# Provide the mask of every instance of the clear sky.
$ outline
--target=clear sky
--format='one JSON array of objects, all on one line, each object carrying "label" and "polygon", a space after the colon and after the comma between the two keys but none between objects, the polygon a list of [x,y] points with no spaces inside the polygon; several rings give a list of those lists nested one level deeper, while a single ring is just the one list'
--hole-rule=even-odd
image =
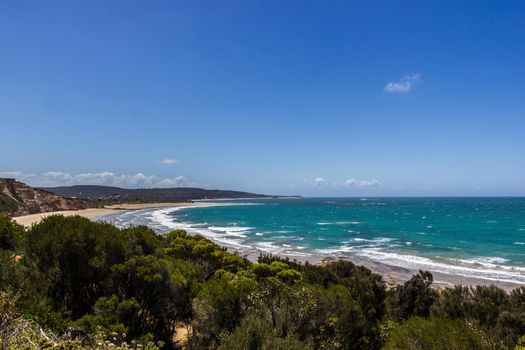
[{"label": "clear sky", "polygon": [[66,1],[40,1],[8,0],[0,2],[0,176],[12,176],[35,185],[87,183],[122,185],[128,187],[193,185],[202,187],[245,190],[276,194],[329,195],[525,195],[525,1],[228,1]]}]

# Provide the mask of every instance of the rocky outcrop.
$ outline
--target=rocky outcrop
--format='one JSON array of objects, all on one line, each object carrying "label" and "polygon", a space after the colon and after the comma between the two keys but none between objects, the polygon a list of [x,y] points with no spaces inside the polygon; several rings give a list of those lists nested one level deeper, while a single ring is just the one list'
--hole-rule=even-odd
[{"label": "rocky outcrop", "polygon": [[95,206],[90,202],[82,199],[68,198],[40,189],[34,188],[26,184],[19,182],[14,179],[10,179],[0,178],[0,213],[12,216],[18,216],[46,212],[69,210],[76,210],[89,208]]}]

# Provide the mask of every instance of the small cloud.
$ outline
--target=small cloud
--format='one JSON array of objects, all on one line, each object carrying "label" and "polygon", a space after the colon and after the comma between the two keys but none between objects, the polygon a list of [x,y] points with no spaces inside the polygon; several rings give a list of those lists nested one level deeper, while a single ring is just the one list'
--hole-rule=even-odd
[{"label": "small cloud", "polygon": [[392,81],[385,85],[384,89],[386,92],[393,93],[401,92],[403,93],[411,91],[411,90],[415,84],[421,81],[421,76],[419,72],[414,74],[406,75],[398,80],[396,81]]},{"label": "small cloud", "polygon": [[359,180],[354,178],[350,178],[340,184],[336,184],[336,186],[351,187],[366,187],[381,186],[381,184],[378,180],[374,178],[369,180]]},{"label": "small cloud", "polygon": [[381,186],[381,183],[376,179],[372,179],[370,180],[363,180],[359,182],[359,186],[364,187],[377,186]]},{"label": "small cloud", "polygon": [[344,182],[344,185],[349,186],[353,186],[358,184],[360,182],[353,178],[351,178],[349,179]]},{"label": "small cloud", "polygon": [[318,177],[312,180],[304,179],[304,183],[310,186],[329,188],[336,189],[344,188],[371,187],[382,186],[381,182],[374,178],[370,179],[362,179],[350,178],[342,182],[327,183],[325,179],[321,177]]},{"label": "small cloud", "polygon": [[313,182],[315,186],[320,187],[318,186],[322,186],[325,182],[325,181],[322,177],[319,177],[315,178]]},{"label": "small cloud", "polygon": [[162,164],[175,164],[179,162],[175,159],[165,158],[167,159],[163,159],[159,162]]}]

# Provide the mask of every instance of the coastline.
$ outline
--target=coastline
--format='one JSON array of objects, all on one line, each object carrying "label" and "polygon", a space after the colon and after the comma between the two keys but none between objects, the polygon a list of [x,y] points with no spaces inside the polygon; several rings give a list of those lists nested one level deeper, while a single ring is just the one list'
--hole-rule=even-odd
[{"label": "coastline", "polygon": [[[333,261],[344,260],[352,262],[357,265],[361,265],[382,276],[384,280],[390,288],[394,287],[398,284],[402,284],[408,280],[414,275],[418,273],[418,269],[411,269],[387,264],[360,257],[342,257],[340,258],[326,258],[316,263],[323,264],[327,264]],[[433,287],[437,289],[453,288],[456,285],[460,285],[473,287],[482,285],[485,286],[494,285],[509,292],[514,289],[524,285],[524,284],[507,282],[496,280],[492,280],[475,277],[465,276],[457,274],[448,274],[433,270],[429,270],[433,276]]]},{"label": "coastline", "polygon": [[57,211],[33,214],[15,217],[11,218],[22,226],[29,227],[37,223],[46,217],[53,215],[74,216],[76,215],[90,219],[93,219],[120,212],[131,211],[146,209],[151,209],[167,207],[181,207],[204,206],[204,203],[194,202],[166,202],[162,203],[137,203],[108,205],[102,208],[92,208],[77,210]]},{"label": "coastline", "polygon": [[[22,225],[28,227],[51,215],[57,215],[71,216],[78,215],[96,221],[107,221],[103,218],[109,218],[125,213],[150,209],[174,208],[183,209],[189,207],[199,207],[241,205],[236,203],[226,203],[219,201],[213,203],[201,201],[194,202],[153,203],[135,204],[119,204],[107,206],[103,208],[95,208],[72,211],[60,211],[28,215],[12,218]],[[374,260],[361,256],[340,256],[323,254],[306,256],[301,256],[272,253],[276,255],[303,263],[307,262],[311,264],[327,264],[333,261],[342,260],[351,261],[357,265],[361,265],[382,276],[390,289],[405,282],[418,272],[418,268],[410,268],[392,265]],[[449,273],[444,273],[430,269],[434,277],[433,286],[438,289],[442,289],[460,284],[466,286],[489,285],[495,285],[508,291],[524,285],[522,284]],[[209,239],[231,251],[236,252],[255,263],[259,255],[271,253],[261,249],[253,247],[247,250],[237,248],[204,235]],[[183,227],[176,227],[185,229],[192,234],[203,234],[191,228]],[[108,222],[116,224],[109,219]]]},{"label": "coastline", "polygon": [[[304,264],[307,262],[313,265],[326,265],[340,260],[352,262],[357,265],[363,266],[375,273],[381,275],[383,279],[389,288],[394,288],[398,285],[406,282],[414,275],[418,273],[418,269],[412,269],[383,263],[362,257],[352,256],[342,256],[338,257],[330,256],[309,256],[291,256],[284,254],[274,254],[283,258],[288,258],[292,261],[296,261]],[[473,287],[482,285],[486,286],[490,285],[494,285],[509,292],[514,289],[524,285],[523,284],[492,280],[455,274],[449,274],[441,273],[437,271],[429,270],[433,276],[433,287],[439,290],[447,288],[452,288],[456,285],[460,285]],[[259,255],[269,253],[261,250],[246,253],[238,252],[252,262],[256,262]],[[237,251],[228,247],[229,251]]]},{"label": "coastline", "polygon": [[[288,254],[284,252],[271,252],[260,247],[232,244],[228,241],[229,236],[224,237],[221,233],[213,233],[201,226],[194,226],[184,223],[171,221],[166,215],[165,210],[158,210],[153,222],[139,220],[139,224],[144,224],[151,227],[160,233],[175,229],[183,229],[194,235],[201,235],[232,252],[236,252],[255,263],[261,254],[272,254],[300,262],[314,264],[323,264],[329,261],[346,260],[365,267],[382,276],[385,281],[390,288],[394,287],[398,284],[402,284],[408,280],[421,269],[432,272],[434,279],[433,287],[439,289],[461,284],[465,286],[495,285],[508,291],[523,286],[523,283],[498,280],[460,274],[451,272],[445,273],[436,269],[430,269],[423,266],[417,266],[407,267],[395,265],[361,256],[353,255],[320,254],[314,253],[303,255]],[[221,203],[199,202],[199,206],[226,206],[247,205],[238,203]],[[119,220],[114,220],[119,213],[107,216],[108,222],[119,225]],[[181,205],[176,209],[184,209],[188,205]],[[144,217],[151,218],[151,211]],[[104,221],[104,216],[96,219]],[[159,213],[162,218],[159,221]],[[144,215],[144,211],[140,215]]]}]

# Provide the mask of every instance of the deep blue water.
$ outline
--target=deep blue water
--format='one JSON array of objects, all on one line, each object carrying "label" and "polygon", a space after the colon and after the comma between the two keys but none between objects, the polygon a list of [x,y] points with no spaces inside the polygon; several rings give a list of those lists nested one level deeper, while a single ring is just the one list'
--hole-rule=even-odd
[{"label": "deep blue water", "polygon": [[118,224],[147,224],[161,231],[177,228],[185,228],[192,232],[204,235],[221,244],[244,252],[261,251],[301,258],[318,258],[328,256],[341,256],[366,258],[389,265],[411,268],[422,268],[441,272],[487,279],[525,283],[525,198],[308,198],[304,199],[248,200],[227,202],[238,205],[185,208],[181,209],[167,208],[122,214],[113,217],[112,221]]}]

